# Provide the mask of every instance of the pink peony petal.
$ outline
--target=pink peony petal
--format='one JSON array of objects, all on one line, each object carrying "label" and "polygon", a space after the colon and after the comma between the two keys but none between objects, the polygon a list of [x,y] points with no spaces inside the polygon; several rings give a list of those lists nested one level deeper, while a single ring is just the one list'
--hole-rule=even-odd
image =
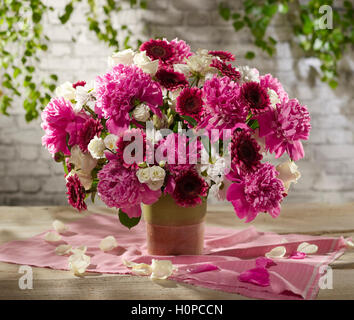
[{"label": "pink peony petal", "polygon": [[269,277],[269,273],[266,268],[258,267],[257,268],[251,269],[243,272],[238,276],[238,280],[242,282],[245,282],[253,284],[260,286],[265,287],[270,285]]},{"label": "pink peony petal", "polygon": [[198,265],[187,269],[189,272],[194,274],[195,273],[207,272],[209,271],[220,270],[220,268],[212,264],[201,264],[203,265]]},{"label": "pink peony petal", "polygon": [[304,259],[306,257],[306,253],[298,251],[294,251],[289,257],[289,259]]},{"label": "pink peony petal", "polygon": [[260,257],[256,259],[256,266],[262,268],[269,268],[269,267],[277,265],[273,260],[265,257]]}]

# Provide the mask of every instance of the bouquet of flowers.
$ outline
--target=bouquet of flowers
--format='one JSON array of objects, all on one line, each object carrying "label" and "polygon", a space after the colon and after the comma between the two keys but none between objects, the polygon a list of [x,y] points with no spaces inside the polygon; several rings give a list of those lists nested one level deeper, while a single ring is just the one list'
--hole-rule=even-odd
[{"label": "bouquet of flowers", "polygon": [[[311,126],[308,110],[295,99],[290,99],[279,81],[270,74],[261,75],[257,69],[246,66],[233,66],[234,56],[231,52],[200,50],[193,52],[183,40],[151,39],[141,45],[138,52],[129,49],[115,53],[108,59],[109,71],[101,76],[97,76],[92,86],[81,80],[73,84],[67,82],[57,88],[56,94],[42,112],[42,127],[45,132],[42,141],[57,162],[63,162],[69,203],[80,211],[87,208],[85,201],[89,197],[94,200],[96,193],[107,206],[119,209],[122,224],[133,220],[137,223],[141,215],[141,204],[153,204],[164,194],[169,194],[180,207],[198,206],[211,194],[221,200],[227,200],[231,202],[238,217],[249,223],[261,212],[268,212],[273,218],[279,215],[282,201],[287,194],[291,183],[297,181],[300,175],[295,162],[305,156],[301,140],[307,140]],[[286,153],[288,160],[275,166],[262,158],[267,153],[279,158]]]}]

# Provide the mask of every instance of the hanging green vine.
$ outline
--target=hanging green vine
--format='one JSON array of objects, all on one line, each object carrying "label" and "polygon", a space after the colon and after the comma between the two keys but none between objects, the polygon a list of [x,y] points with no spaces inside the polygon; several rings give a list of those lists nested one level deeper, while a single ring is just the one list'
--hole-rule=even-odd
[{"label": "hanging green vine", "polygon": [[[43,76],[38,72],[37,67],[42,52],[47,51],[50,40],[49,36],[45,34],[42,26],[43,18],[49,11],[54,11],[53,7],[49,6],[38,0],[1,0],[0,13],[0,112],[7,116],[9,108],[14,104],[14,96],[21,97],[26,114],[25,115],[26,120],[30,121],[38,117],[40,111],[49,101],[56,86],[58,78],[56,74]],[[106,0],[105,5],[99,7],[96,0],[87,0],[89,10],[85,13],[88,24],[88,28],[95,33],[98,39],[106,43],[116,51],[122,48],[129,48],[131,44],[130,37],[133,32],[125,25],[115,29],[112,24],[112,15],[122,9],[122,1]],[[69,21],[75,8],[75,4],[86,0],[70,0],[66,5],[63,12],[59,16],[60,23],[64,24]],[[146,8],[146,1],[130,0],[130,7]],[[119,36],[123,36],[123,45],[118,42]]]},{"label": "hanging green vine", "polygon": [[[334,6],[334,1],[330,0],[313,0],[309,1],[305,4],[300,4],[300,0],[245,0],[243,3],[243,8],[239,11],[232,10],[227,4],[231,2],[221,2],[219,5],[219,13],[226,21],[231,21],[236,32],[241,31],[244,27],[249,28],[253,37],[254,44],[271,56],[275,53],[277,41],[272,37],[267,35],[267,29],[270,24],[277,14],[282,14],[287,16],[299,45],[303,51],[305,56],[314,57],[319,59],[321,63],[322,81],[327,82],[334,89],[338,84],[338,74],[337,67],[338,63],[346,49],[354,44],[354,36],[353,23],[354,11],[352,1],[344,1],[344,8],[339,9]],[[330,7],[333,19],[332,28],[322,27],[321,22],[326,11],[320,8],[327,8]],[[252,51],[248,51],[245,56],[248,59],[253,59],[256,54]],[[330,21],[325,21],[326,25]]]}]

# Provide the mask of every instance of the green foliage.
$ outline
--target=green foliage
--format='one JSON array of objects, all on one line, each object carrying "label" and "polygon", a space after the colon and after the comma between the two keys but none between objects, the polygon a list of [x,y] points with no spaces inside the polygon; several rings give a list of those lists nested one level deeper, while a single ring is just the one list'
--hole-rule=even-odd
[{"label": "green foliage", "polygon": [[124,212],[120,209],[119,208],[118,216],[121,223],[125,226],[130,229],[138,224],[141,218],[142,217],[133,218],[129,218],[129,216]]},{"label": "green foliage", "polygon": [[[0,112],[5,115],[9,115],[8,111],[14,102],[14,96],[20,97],[23,102],[23,106],[26,112],[25,117],[28,122],[38,117],[41,111],[50,100],[57,85],[58,78],[56,74],[41,76],[38,70],[38,64],[43,52],[47,51],[50,40],[49,36],[44,33],[42,25],[44,16],[55,9],[39,0],[1,0],[0,15]],[[89,30],[93,31],[99,40],[103,41],[115,50],[131,47],[131,30],[125,25],[116,27],[112,24],[113,14],[121,10],[121,1],[111,0],[106,0],[104,6],[98,5],[98,0],[87,0],[89,9],[85,12]],[[67,23],[75,10],[75,4],[86,0],[69,0],[59,16],[59,21],[63,24]],[[135,7],[146,8],[147,0],[129,0],[130,6]],[[122,36],[121,45],[118,41]],[[140,40],[136,40],[139,46]]]},{"label": "green foliage", "polygon": [[[270,24],[277,14],[285,15],[292,26],[293,33],[305,56],[318,58],[321,62],[321,69],[322,73],[321,80],[328,83],[332,88],[336,88],[338,79],[337,65],[343,54],[347,48],[354,44],[354,36],[353,23],[354,11],[352,1],[344,1],[344,8],[335,8],[333,0],[312,0],[300,5],[300,0],[243,0],[243,8],[239,11],[234,11],[229,8],[226,1],[219,4],[219,14],[224,20],[231,21],[236,33],[246,27],[249,29],[252,35],[254,44],[270,56],[275,53],[277,41],[273,38],[267,35],[267,29]],[[325,5],[332,7],[333,17],[333,28],[329,29],[321,27],[321,21],[327,23],[325,17],[327,10],[321,11],[320,8]],[[254,52],[248,51],[244,57],[248,59],[252,59],[256,56]]]}]

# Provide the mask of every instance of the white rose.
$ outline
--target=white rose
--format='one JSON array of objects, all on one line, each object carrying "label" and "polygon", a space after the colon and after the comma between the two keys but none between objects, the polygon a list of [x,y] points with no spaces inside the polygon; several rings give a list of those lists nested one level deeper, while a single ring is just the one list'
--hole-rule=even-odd
[{"label": "white rose", "polygon": [[61,97],[62,97],[65,99],[70,101],[75,99],[75,90],[72,85],[73,84],[68,81],[56,88],[55,92],[56,96]]},{"label": "white rose", "polygon": [[88,150],[92,156],[93,158],[97,159],[104,158],[104,152],[106,147],[104,142],[102,138],[98,138],[96,135],[89,143],[88,146]]},{"label": "white rose", "polygon": [[149,74],[153,77],[156,73],[158,68],[159,62],[158,60],[152,60],[146,55],[146,51],[143,51],[136,54],[135,55],[133,59],[134,64],[141,68],[143,71],[144,72]]},{"label": "white rose", "polygon": [[293,161],[289,160],[277,166],[276,169],[279,172],[278,179],[282,180],[284,184],[285,190],[287,194],[292,182],[297,183],[298,179],[301,177],[301,173],[297,170],[298,168],[296,164]]},{"label": "white rose", "polygon": [[267,91],[270,101],[271,105],[275,110],[276,105],[280,103],[281,102],[279,98],[277,93],[272,89],[268,89]]},{"label": "white rose", "polygon": [[157,191],[158,190],[163,186],[164,180],[159,180],[161,181],[148,181],[147,184],[149,188],[153,191]]},{"label": "white rose", "polygon": [[132,49],[127,49],[125,50],[113,53],[108,59],[108,64],[110,68],[118,64],[129,65],[133,64],[133,60],[135,53]]},{"label": "white rose", "polygon": [[199,73],[201,75],[205,75],[208,73],[215,73],[218,71],[214,68],[209,66],[214,58],[213,56],[208,54],[208,50],[202,49],[198,49],[197,52],[186,60],[186,63],[190,70],[195,73]]},{"label": "white rose", "polygon": [[159,166],[154,166],[150,167],[150,176],[152,181],[160,181],[165,179],[165,174],[166,176],[165,170]]},{"label": "white rose", "polygon": [[104,143],[106,147],[107,148],[111,150],[115,150],[117,147],[116,145],[118,138],[119,137],[113,134],[110,134],[104,138]]},{"label": "white rose", "polygon": [[150,168],[148,167],[146,168],[140,168],[137,172],[136,174],[140,183],[148,183],[146,182],[150,181]]},{"label": "white rose", "polygon": [[240,66],[236,69],[241,73],[241,82],[259,82],[259,73],[257,69],[255,68],[251,68],[248,66]]},{"label": "white rose", "polygon": [[134,118],[138,121],[146,122],[150,117],[150,111],[149,107],[145,104],[142,103],[135,107],[132,114]]}]

